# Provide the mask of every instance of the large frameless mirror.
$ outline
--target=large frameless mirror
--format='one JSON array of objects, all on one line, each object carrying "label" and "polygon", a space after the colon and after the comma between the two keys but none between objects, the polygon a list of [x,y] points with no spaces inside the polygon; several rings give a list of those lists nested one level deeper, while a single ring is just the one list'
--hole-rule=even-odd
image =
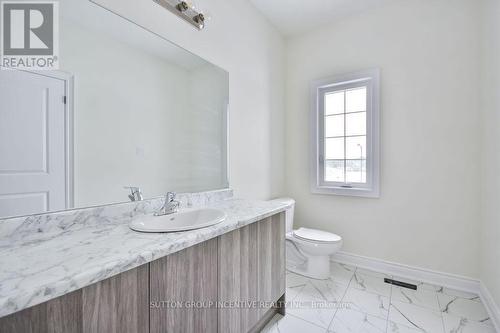
[{"label": "large frameless mirror", "polygon": [[66,0],[59,3],[59,71],[0,70],[0,218],[116,203],[137,199],[127,187],[140,187],[144,198],[158,197],[168,191],[191,192],[228,188],[227,156],[228,72],[194,55],[151,32],[89,1],[83,0]]}]

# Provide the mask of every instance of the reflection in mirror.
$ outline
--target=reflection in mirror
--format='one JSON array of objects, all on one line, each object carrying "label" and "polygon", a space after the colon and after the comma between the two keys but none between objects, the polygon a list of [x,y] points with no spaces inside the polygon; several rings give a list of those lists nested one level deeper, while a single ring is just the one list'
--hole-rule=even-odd
[{"label": "reflection in mirror", "polygon": [[168,191],[193,192],[227,188],[227,139],[228,73],[156,35],[86,0],[69,0],[60,3],[60,72],[0,70],[0,218],[122,202],[141,199],[138,194],[124,187],[139,187],[145,199],[163,195]]}]

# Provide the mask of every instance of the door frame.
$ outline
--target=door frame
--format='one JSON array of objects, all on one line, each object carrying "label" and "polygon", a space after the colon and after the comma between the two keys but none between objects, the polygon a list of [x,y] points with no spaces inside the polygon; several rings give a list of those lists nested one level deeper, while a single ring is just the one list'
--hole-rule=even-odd
[{"label": "door frame", "polygon": [[32,73],[64,81],[65,90],[64,93],[65,110],[65,201],[66,209],[74,209],[74,74],[60,70],[47,70],[45,71],[30,72]]},{"label": "door frame", "polygon": [[60,98],[64,98],[63,102],[65,102],[64,108],[65,116],[65,196],[65,210],[72,209],[74,208],[74,74],[60,70],[40,70],[36,71],[32,70],[4,68],[0,65],[0,70],[16,70],[59,80],[64,81],[64,95]]}]

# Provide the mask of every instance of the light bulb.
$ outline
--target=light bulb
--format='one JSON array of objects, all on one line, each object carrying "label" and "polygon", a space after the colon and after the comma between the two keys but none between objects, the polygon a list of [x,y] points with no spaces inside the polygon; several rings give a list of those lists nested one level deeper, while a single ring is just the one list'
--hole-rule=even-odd
[{"label": "light bulb", "polygon": [[181,1],[176,7],[180,12],[184,12],[190,8],[188,3],[185,1]]}]

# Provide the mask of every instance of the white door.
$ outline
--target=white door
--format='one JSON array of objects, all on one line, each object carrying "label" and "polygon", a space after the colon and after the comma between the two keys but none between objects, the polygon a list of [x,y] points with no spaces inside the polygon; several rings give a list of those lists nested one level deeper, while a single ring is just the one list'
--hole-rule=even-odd
[{"label": "white door", "polygon": [[23,215],[63,209],[66,209],[66,189],[65,104],[64,100],[65,92],[65,81],[39,74],[14,70],[0,70],[0,217]]}]

